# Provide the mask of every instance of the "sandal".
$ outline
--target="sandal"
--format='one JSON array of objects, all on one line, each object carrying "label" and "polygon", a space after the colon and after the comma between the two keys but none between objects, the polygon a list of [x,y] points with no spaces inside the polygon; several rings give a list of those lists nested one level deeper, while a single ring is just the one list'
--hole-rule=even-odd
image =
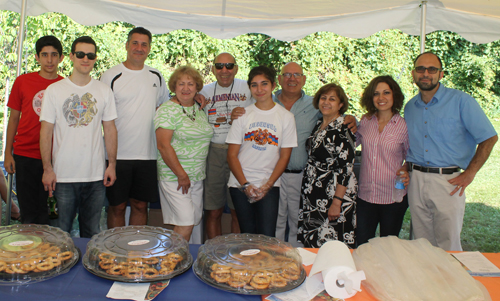
[{"label": "sandal", "polygon": [[11,212],[11,220],[16,221],[21,221],[21,216],[20,212]]}]

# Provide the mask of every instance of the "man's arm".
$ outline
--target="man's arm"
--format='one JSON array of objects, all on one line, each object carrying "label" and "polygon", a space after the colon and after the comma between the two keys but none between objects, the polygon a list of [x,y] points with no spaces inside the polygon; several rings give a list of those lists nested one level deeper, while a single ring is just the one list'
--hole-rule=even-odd
[{"label": "man's arm", "polygon": [[354,135],[357,131],[357,121],[355,117],[351,115],[345,115],[344,118],[344,124],[348,126],[348,127]]},{"label": "man's arm", "polygon": [[49,191],[49,196],[52,196],[52,191],[54,191],[56,187],[56,181],[57,183],[56,175],[53,170],[51,159],[52,142],[52,138],[53,134],[54,124],[45,121],[41,121],[40,140],[40,149],[42,160],[43,167],[44,171],[42,181],[45,191]]},{"label": "man's arm", "polygon": [[474,178],[477,173],[487,160],[495,144],[498,140],[498,135],[496,135],[478,144],[475,154],[467,168],[467,169],[458,176],[448,181],[450,184],[458,186],[449,194],[453,195],[460,190],[460,196],[462,196],[467,186],[472,182]]},{"label": "man's arm", "polygon": [[116,169],[117,147],[117,131],[114,120],[109,121],[103,121],[103,126],[105,145],[108,156],[108,165],[105,171],[103,183],[104,183],[104,186],[109,187],[113,185],[116,180]]},{"label": "man's arm", "polygon": [[10,108],[10,114],[7,131],[5,150],[4,161],[4,166],[7,172],[11,174],[15,173],[15,162],[13,158],[13,146],[14,138],[16,134],[19,123],[21,112],[17,110]]},{"label": "man's arm", "polygon": [[194,98],[194,99],[200,106],[199,110],[203,110],[204,108],[207,104],[205,96],[199,93],[197,93]]}]

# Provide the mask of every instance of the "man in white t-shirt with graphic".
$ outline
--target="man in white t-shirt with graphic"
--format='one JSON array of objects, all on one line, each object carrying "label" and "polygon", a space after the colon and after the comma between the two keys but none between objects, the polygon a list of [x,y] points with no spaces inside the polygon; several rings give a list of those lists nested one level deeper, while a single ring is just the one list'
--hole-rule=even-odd
[{"label": "man in white t-shirt with graphic", "polygon": [[230,53],[221,53],[215,58],[212,72],[216,77],[217,81],[204,86],[203,90],[200,93],[207,99],[207,104],[204,109],[207,115],[209,122],[214,130],[214,135],[211,141],[207,161],[207,165],[206,178],[204,184],[204,208],[206,211],[206,232],[209,239],[210,239],[222,234],[221,225],[221,219],[226,202],[230,209],[232,218],[231,225],[231,233],[239,233],[239,226],[227,185],[230,173],[229,167],[226,159],[228,146],[225,142],[228,133],[231,126],[231,112],[234,108],[241,107],[245,107],[253,103],[248,85],[245,80],[235,79],[238,69],[235,58]]},{"label": "man in white t-shirt with graphic", "polygon": [[[59,218],[51,221],[51,224],[59,227],[65,231],[70,232],[73,221],[77,213],[79,214],[80,236],[89,238],[100,232],[99,224],[101,213],[105,198],[105,188],[113,185],[116,179],[115,167],[116,163],[117,133],[114,121],[117,117],[113,94],[109,87],[94,79],[89,75],[96,61],[96,54],[97,48],[94,40],[87,36],[75,40],[72,45],[70,58],[73,63],[73,72],[69,77],[50,85],[44,95],[41,112],[40,149],[44,171],[42,180],[45,190],[57,197]],[[109,158],[109,166],[105,164],[104,144]]]},{"label": "man in white t-shirt with graphic", "polygon": [[157,151],[154,125],[153,121],[156,110],[161,104],[169,99],[169,92],[162,74],[157,70],[144,64],[150,52],[152,36],[148,30],[141,27],[136,27],[129,32],[126,44],[127,58],[123,63],[115,66],[104,72],[100,80],[113,90],[115,98],[118,117],[116,121],[116,125],[118,132],[117,171],[117,182],[111,187],[107,188],[106,194],[110,205],[108,209],[108,228],[125,226],[125,213],[128,200],[131,208],[129,225],[147,225],[147,211],[149,202],[155,202],[159,201],[157,175]]}]

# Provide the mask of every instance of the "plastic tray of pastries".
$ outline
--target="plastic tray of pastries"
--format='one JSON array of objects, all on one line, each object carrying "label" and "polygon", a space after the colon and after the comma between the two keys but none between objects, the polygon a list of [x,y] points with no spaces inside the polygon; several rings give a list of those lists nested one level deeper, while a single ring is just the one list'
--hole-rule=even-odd
[{"label": "plastic tray of pastries", "polygon": [[83,258],[83,265],[90,272],[100,277],[116,281],[127,282],[149,282],[170,279],[186,271],[191,267],[193,259],[189,251],[189,246],[186,240],[180,235],[166,228],[146,226],[128,226],[126,227],[119,227],[104,231],[93,236],[87,245],[87,250]]},{"label": "plastic tray of pastries", "polygon": [[67,272],[77,263],[80,257],[80,251],[74,244],[68,233],[58,228],[45,225],[22,225],[18,224],[0,228],[0,285],[18,285],[38,282],[49,279]]},{"label": "plastic tray of pastries", "polygon": [[242,294],[257,295],[283,292],[298,287],[304,280],[306,276],[298,251],[289,244],[278,239],[264,235],[246,234],[230,234],[209,240],[199,248],[197,259],[194,264],[193,269],[198,278],[210,285],[226,291]]}]

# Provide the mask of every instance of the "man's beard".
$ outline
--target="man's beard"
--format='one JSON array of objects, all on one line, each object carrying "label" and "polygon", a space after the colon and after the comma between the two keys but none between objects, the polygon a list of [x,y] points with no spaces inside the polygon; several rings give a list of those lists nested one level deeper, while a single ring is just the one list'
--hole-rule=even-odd
[{"label": "man's beard", "polygon": [[417,80],[416,84],[419,88],[420,90],[425,91],[430,91],[434,89],[438,86],[439,82],[433,83],[432,81],[429,83],[422,83],[418,81]]}]

